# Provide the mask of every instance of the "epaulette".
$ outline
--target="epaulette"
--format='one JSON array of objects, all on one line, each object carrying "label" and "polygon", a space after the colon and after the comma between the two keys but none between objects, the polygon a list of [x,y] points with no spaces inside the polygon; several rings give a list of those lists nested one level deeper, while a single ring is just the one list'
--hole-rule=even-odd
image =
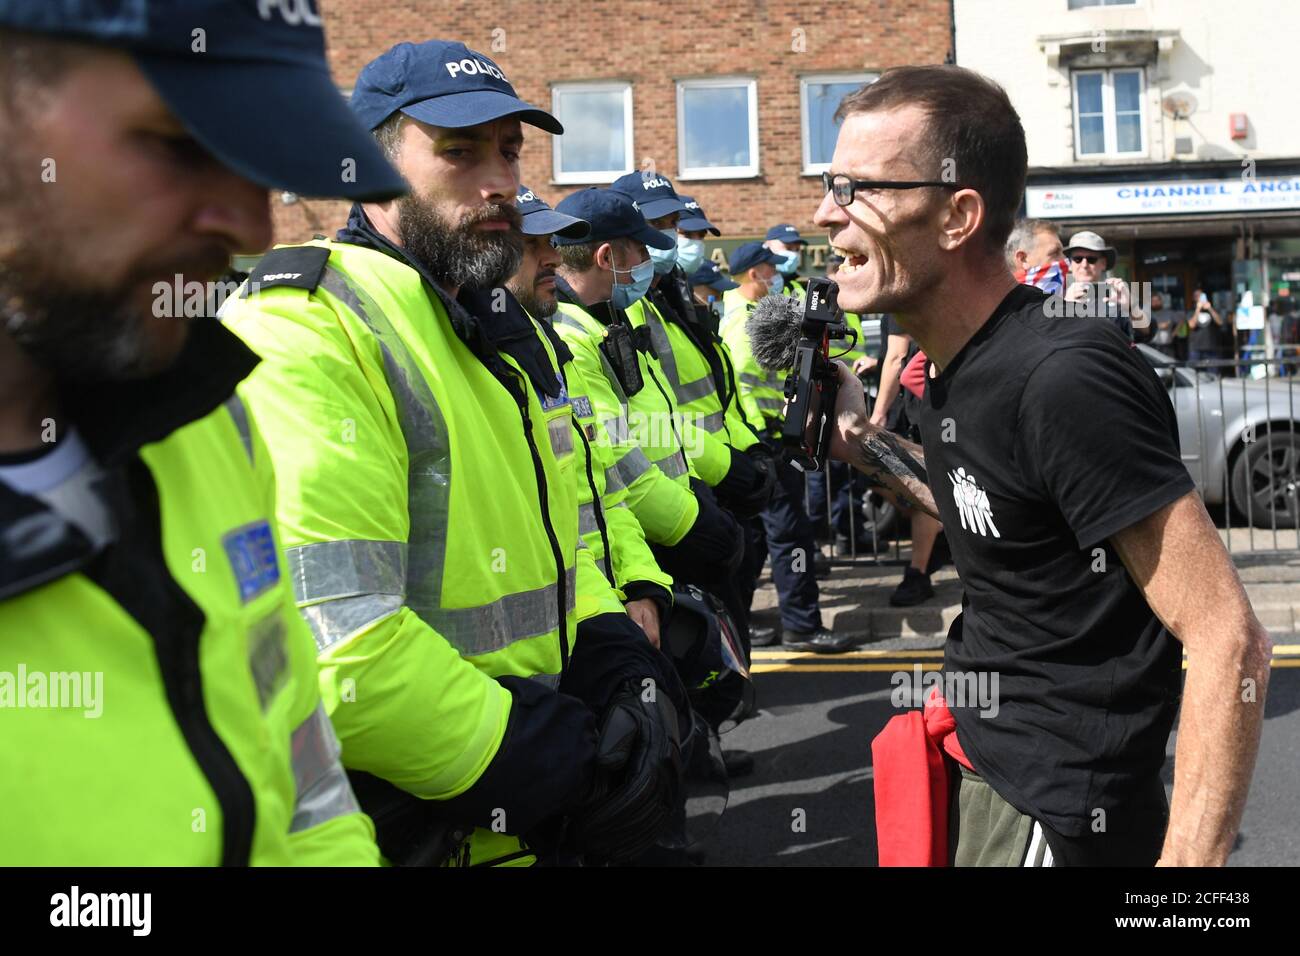
[{"label": "epaulette", "polygon": [[294,246],[274,249],[265,254],[251,272],[240,296],[246,298],[251,294],[273,288],[290,287],[312,292],[319,284],[330,255],[330,249],[315,246]]}]

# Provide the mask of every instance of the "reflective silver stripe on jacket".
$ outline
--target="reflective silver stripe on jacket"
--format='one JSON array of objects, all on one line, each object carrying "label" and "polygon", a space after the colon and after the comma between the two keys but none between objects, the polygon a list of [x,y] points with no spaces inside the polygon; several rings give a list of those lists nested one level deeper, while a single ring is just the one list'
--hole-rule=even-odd
[{"label": "reflective silver stripe on jacket", "polygon": [[599,526],[597,521],[596,508],[594,502],[587,502],[579,505],[579,532],[581,536],[599,531]]},{"label": "reflective silver stripe on jacket", "polygon": [[319,651],[324,651],[396,612],[405,604],[406,560],[407,546],[403,542],[364,540],[335,540],[285,549],[286,572],[294,588],[295,599],[314,633]]},{"label": "reflective silver stripe on jacket", "polygon": [[[440,608],[436,628],[450,640],[464,656],[478,656],[501,650],[517,641],[544,635],[558,630],[560,626],[557,585],[553,583],[534,590],[514,593],[478,607],[462,608]],[[576,567],[565,569],[566,611],[572,611],[575,605]]]},{"label": "reflective silver stripe on jacket", "polygon": [[761,412],[772,412],[778,414],[782,414],[785,406],[785,402],[784,398],[772,398],[761,396],[755,396],[754,400]]},{"label": "reflective silver stripe on jacket", "polygon": [[725,413],[720,411],[704,415],[700,415],[688,416],[694,423],[697,428],[713,434],[723,430],[725,422]]},{"label": "reflective silver stripe on jacket", "polygon": [[605,495],[609,496],[626,488],[617,465],[606,468],[604,473],[605,481]]},{"label": "reflective silver stripe on jacket", "polygon": [[[404,596],[372,591],[362,579],[368,564],[351,553],[332,570],[338,575],[321,591],[340,590],[350,566],[358,572],[350,597],[317,598],[322,602],[303,609],[310,623],[314,612],[324,637],[336,643],[343,627],[354,623],[366,613],[377,614],[388,606],[405,604],[466,656],[475,656],[503,649],[514,642],[556,631],[560,625],[556,582],[532,591],[509,595],[479,607],[443,608],[441,591],[444,578],[451,480],[451,455],[446,421],[417,363],[389,320],[367,294],[333,267],[327,267],[319,286],[340,300],[368,326],[380,348],[408,454],[408,483],[409,541],[417,544],[405,552]],[[566,611],[574,609],[576,576],[573,568],[567,570]],[[571,443],[568,417],[561,420]]]},{"label": "reflective silver stripe on jacket", "polygon": [[293,769],[296,787],[296,797],[290,832],[298,832],[317,826],[337,817],[361,811],[339,759],[341,749],[333,728],[322,705],[318,704],[314,712],[293,731],[291,740]]},{"label": "reflective silver stripe on jacket", "polygon": [[784,392],[784,378],[778,373],[774,372],[759,376],[752,373],[744,372],[739,375],[740,382],[752,388],[765,387]]},{"label": "reflective silver stripe on jacket", "polygon": [[553,317],[554,323],[569,327],[581,332],[585,335],[589,335],[590,331],[581,321],[562,309],[558,309]]},{"label": "reflective silver stripe on jacket", "polygon": [[567,414],[549,420],[547,426],[549,439],[553,452],[558,460],[572,453],[574,449],[572,429],[572,416]]},{"label": "reflective silver stripe on jacket", "polygon": [[611,441],[616,447],[630,442],[630,429],[625,415],[607,418],[600,424],[605,430]]},{"label": "reflective silver stripe on jacket", "polygon": [[642,313],[650,330],[652,344],[679,405],[683,405],[706,397],[716,392],[716,387],[710,374],[691,383],[683,383],[677,367],[676,356],[665,328],[665,319],[647,302]]},{"label": "reflective silver stripe on jacket", "polygon": [[[588,502],[579,505],[579,532],[583,535],[600,531],[597,520],[597,514],[595,502]],[[627,508],[626,502],[619,502],[611,507],[618,508]],[[609,509],[602,504],[602,509],[607,513]]]},{"label": "reflective silver stripe on jacket", "polygon": [[633,446],[619,460],[616,466],[625,485],[632,485],[652,464],[639,446]]},{"label": "reflective silver stripe on jacket", "polygon": [[405,596],[407,546],[404,542],[373,540],[334,540],[285,549],[287,572],[293,584],[296,602],[301,606],[362,595],[381,594]]},{"label": "reflective silver stripe on jacket", "polygon": [[683,454],[675,450],[671,455],[667,456],[656,463],[664,474],[670,478],[676,478],[688,473],[689,469]]},{"label": "reflective silver stripe on jacket", "polygon": [[301,607],[300,612],[313,632],[319,653],[323,653],[331,647],[347,640],[359,632],[374,626],[385,618],[399,612],[406,602],[401,596],[377,594],[335,599],[318,604]]},{"label": "reflective silver stripe on jacket", "polygon": [[254,463],[254,450],[250,423],[246,407],[236,392],[225,402],[225,406],[232,418],[250,463]]}]

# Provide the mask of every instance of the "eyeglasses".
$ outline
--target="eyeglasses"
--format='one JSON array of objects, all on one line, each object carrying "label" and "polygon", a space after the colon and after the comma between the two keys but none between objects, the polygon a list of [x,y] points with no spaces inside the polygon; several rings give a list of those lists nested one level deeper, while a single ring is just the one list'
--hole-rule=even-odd
[{"label": "eyeglasses", "polygon": [[1086,262],[1091,265],[1094,265],[1101,261],[1101,256],[1079,255],[1071,255],[1071,261],[1076,264]]},{"label": "eyeglasses", "polygon": [[861,189],[887,189],[894,190],[935,187],[958,189],[963,187],[957,183],[938,181],[927,181],[857,180],[845,174],[831,174],[822,172],[822,182],[824,191],[832,194],[837,205],[844,207],[851,205],[856,192]]}]

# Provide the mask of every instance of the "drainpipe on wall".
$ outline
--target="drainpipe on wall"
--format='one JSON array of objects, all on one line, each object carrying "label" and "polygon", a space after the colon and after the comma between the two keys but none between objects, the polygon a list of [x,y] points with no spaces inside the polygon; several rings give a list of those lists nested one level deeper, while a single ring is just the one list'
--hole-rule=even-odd
[{"label": "drainpipe on wall", "polygon": [[956,65],[956,37],[955,14],[955,0],[949,0],[950,24],[950,49],[945,60],[945,64],[952,65]]}]

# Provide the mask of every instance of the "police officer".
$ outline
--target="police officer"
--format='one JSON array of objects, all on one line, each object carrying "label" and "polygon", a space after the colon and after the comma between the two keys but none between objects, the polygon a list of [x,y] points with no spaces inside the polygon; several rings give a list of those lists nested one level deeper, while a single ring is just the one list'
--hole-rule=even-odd
[{"label": "police officer", "polygon": [[523,255],[516,198],[523,122],[558,135],[563,129],[553,116],[520,100],[495,62],[458,42],[399,43],[361,70],[351,105],[414,188],[407,200],[356,205],[336,239],[274,250],[259,265],[226,321],[266,359],[247,386],[248,400],[270,434],[283,479],[277,506],[302,612],[315,631],[324,693],[340,735],[345,765],[478,826],[469,842],[469,863],[530,863],[540,854],[607,860],[634,856],[652,844],[679,791],[673,670],[631,620],[579,537],[570,401],[555,354],[504,285]]},{"label": "police officer", "polygon": [[688,278],[707,262],[705,242],[708,235],[720,236],[720,230],[709,221],[698,201],[693,197],[678,193],[684,209],[677,222],[677,240],[678,244],[677,265]]},{"label": "police officer", "polygon": [[[719,503],[741,523],[755,517],[770,500],[776,478],[774,461],[741,410],[735,374],[726,346],[695,309],[688,277],[677,260],[682,238],[675,230],[684,214],[691,229],[718,232],[703,216],[698,203],[690,210],[664,175],[632,173],[618,179],[610,188],[632,198],[651,226],[679,244],[665,252],[650,249],[655,271],[648,294],[627,310],[633,329],[645,325],[657,363],[684,419],[684,439],[698,450],[691,462],[700,479],[692,484],[701,497],[714,493]],[[725,603],[741,632],[742,642],[748,647],[750,592],[736,575],[699,577],[691,568],[678,567],[679,575],[711,592]],[[693,264],[696,249],[686,248]]]},{"label": "police officer", "polygon": [[[840,653],[852,647],[847,635],[836,635],[822,626],[816,577],[821,552],[816,548],[813,528],[805,507],[803,473],[778,457],[778,484],[775,496],[762,516],[762,529],[780,602],[783,647],[825,653]],[[741,280],[738,288],[724,294],[723,336],[735,361],[742,400],[751,415],[762,419],[764,436],[774,449],[778,449],[785,402],[784,383],[790,370],[768,371],[757,365],[746,329],[747,317],[760,297],[783,288],[783,279],[776,269],[781,257],[758,242],[748,242],[732,250],[730,261],[731,276]],[[758,554],[755,563],[761,568],[762,548],[750,548]]]},{"label": "police officer", "polygon": [[[635,325],[629,316],[649,288],[654,266],[646,248],[673,249],[673,240],[661,231],[651,229],[630,198],[614,190],[587,189],[571,195],[557,205],[556,210],[591,222],[592,234],[584,241],[556,238],[561,257],[556,284],[559,307],[554,326],[574,354],[576,365],[585,377],[598,418],[614,440],[620,478],[630,488],[629,504],[653,546],[659,565],[677,580],[693,583],[722,597],[739,563],[743,548],[742,530],[734,518],[718,506],[706,484],[692,478],[706,432],[692,426],[679,412],[675,394],[659,361],[652,330],[638,310]],[[725,454],[731,455],[728,445],[719,445]]]},{"label": "police officer", "polygon": [[738,288],[738,283],[733,282],[716,262],[706,261],[689,276],[694,300],[697,305],[703,305],[711,318],[711,328],[716,334],[721,318],[721,295],[728,291]]},{"label": "police officer", "polygon": [[520,265],[506,286],[546,336],[560,364],[571,406],[578,466],[574,467],[579,507],[579,531],[595,562],[623,598],[628,613],[658,647],[661,625],[672,606],[672,578],[659,567],[645,540],[644,532],[627,503],[628,490],[618,475],[609,434],[599,426],[585,379],[573,360],[572,353],[551,326],[557,307],[554,284],[560,256],[551,242],[552,235],[581,240],[590,234],[590,224],[556,211],[531,189],[521,185],[516,198],[525,245]]},{"label": "police officer", "polygon": [[[0,864],[61,866],[375,864],[379,859],[370,822],[361,814],[338,759],[338,743],[320,702],[311,636],[296,612],[273,528],[273,479],[266,448],[234,389],[259,360],[210,316],[185,318],[186,287],[220,275],[232,252],[258,252],[271,240],[267,187],[379,201],[402,193],[404,184],[341,103],[327,73],[321,29],[248,0],[177,4],[143,0],[127,5],[0,3],[0,365],[0,805]],[[195,22],[206,23],[206,50],[192,52]],[[344,156],[354,160],[355,178],[338,178]]]},{"label": "police officer", "polygon": [[783,223],[771,227],[767,232],[763,243],[764,247],[781,257],[781,261],[776,264],[777,271],[783,278],[786,289],[800,296],[807,294],[804,286],[798,277],[798,273],[806,243],[794,225]]},{"label": "police officer", "polygon": [[652,352],[683,419],[683,442],[692,450],[691,463],[694,474],[716,492],[721,504],[740,518],[757,513],[770,497],[773,471],[743,453],[759,443],[756,434],[742,424],[738,411],[729,422],[725,406],[735,387],[728,390],[728,366],[715,345],[715,337],[698,319],[692,301],[688,278],[677,262],[680,237],[675,228],[687,208],[664,175],[636,172],[620,177],[609,188],[630,197],[649,225],[674,243],[664,250],[647,247],[655,271],[648,292],[626,310],[632,328],[646,327]]}]

